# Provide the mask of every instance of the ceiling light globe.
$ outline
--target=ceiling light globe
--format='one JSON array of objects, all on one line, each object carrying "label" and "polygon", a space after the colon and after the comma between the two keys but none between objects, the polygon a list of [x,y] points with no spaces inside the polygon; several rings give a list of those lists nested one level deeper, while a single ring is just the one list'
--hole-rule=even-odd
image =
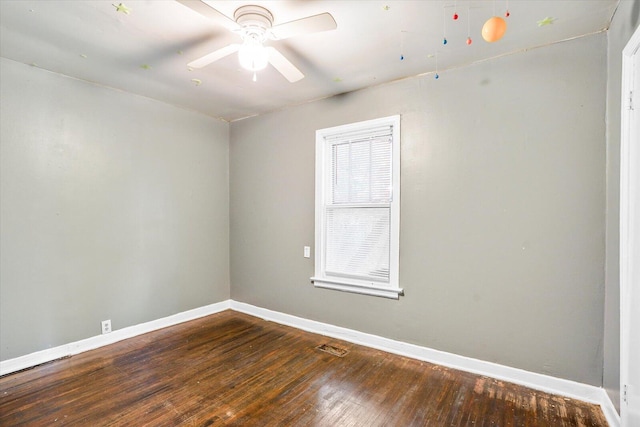
[{"label": "ceiling light globe", "polygon": [[263,69],[267,66],[269,58],[268,56],[268,52],[262,44],[253,40],[246,40],[240,49],[238,55],[240,64],[244,69],[255,72]]}]

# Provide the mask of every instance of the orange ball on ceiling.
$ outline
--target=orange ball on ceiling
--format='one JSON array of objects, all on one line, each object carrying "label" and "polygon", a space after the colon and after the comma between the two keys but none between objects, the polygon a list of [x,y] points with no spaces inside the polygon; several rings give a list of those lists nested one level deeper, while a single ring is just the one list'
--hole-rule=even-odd
[{"label": "orange ball on ceiling", "polygon": [[482,36],[486,42],[494,42],[500,40],[503,36],[506,31],[507,26],[506,22],[502,17],[495,16],[486,21],[482,29]]}]

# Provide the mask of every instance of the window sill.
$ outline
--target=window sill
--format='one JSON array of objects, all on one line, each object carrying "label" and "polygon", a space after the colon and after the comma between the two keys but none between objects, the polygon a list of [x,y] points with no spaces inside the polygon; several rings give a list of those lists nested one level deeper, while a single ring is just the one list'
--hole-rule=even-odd
[{"label": "window sill", "polygon": [[311,280],[316,288],[322,288],[354,293],[395,299],[399,299],[399,295],[404,295],[404,292],[402,288],[398,288],[383,286],[377,286],[374,284],[369,284],[346,280],[320,278],[316,277],[312,277]]}]

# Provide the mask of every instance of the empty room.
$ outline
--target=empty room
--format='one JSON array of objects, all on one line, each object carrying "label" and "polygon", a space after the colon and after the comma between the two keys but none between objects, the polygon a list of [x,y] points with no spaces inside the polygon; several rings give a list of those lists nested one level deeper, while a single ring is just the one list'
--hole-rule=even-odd
[{"label": "empty room", "polygon": [[640,426],[640,101],[640,0],[424,0],[420,1],[310,0],[263,1],[165,0],[0,0],[0,426],[161,426],[186,425],[285,426]]}]

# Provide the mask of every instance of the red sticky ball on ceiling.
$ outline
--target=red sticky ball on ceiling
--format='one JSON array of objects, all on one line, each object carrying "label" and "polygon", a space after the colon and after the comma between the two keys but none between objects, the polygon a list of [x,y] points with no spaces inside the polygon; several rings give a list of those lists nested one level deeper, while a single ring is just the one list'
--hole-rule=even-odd
[{"label": "red sticky ball on ceiling", "polygon": [[453,20],[458,20],[459,16],[457,13],[454,13],[453,16]]},{"label": "red sticky ball on ceiling", "polygon": [[500,40],[504,35],[506,31],[507,27],[506,21],[502,18],[497,16],[495,16],[486,21],[482,29],[482,35],[485,41],[490,42],[494,42]]}]

